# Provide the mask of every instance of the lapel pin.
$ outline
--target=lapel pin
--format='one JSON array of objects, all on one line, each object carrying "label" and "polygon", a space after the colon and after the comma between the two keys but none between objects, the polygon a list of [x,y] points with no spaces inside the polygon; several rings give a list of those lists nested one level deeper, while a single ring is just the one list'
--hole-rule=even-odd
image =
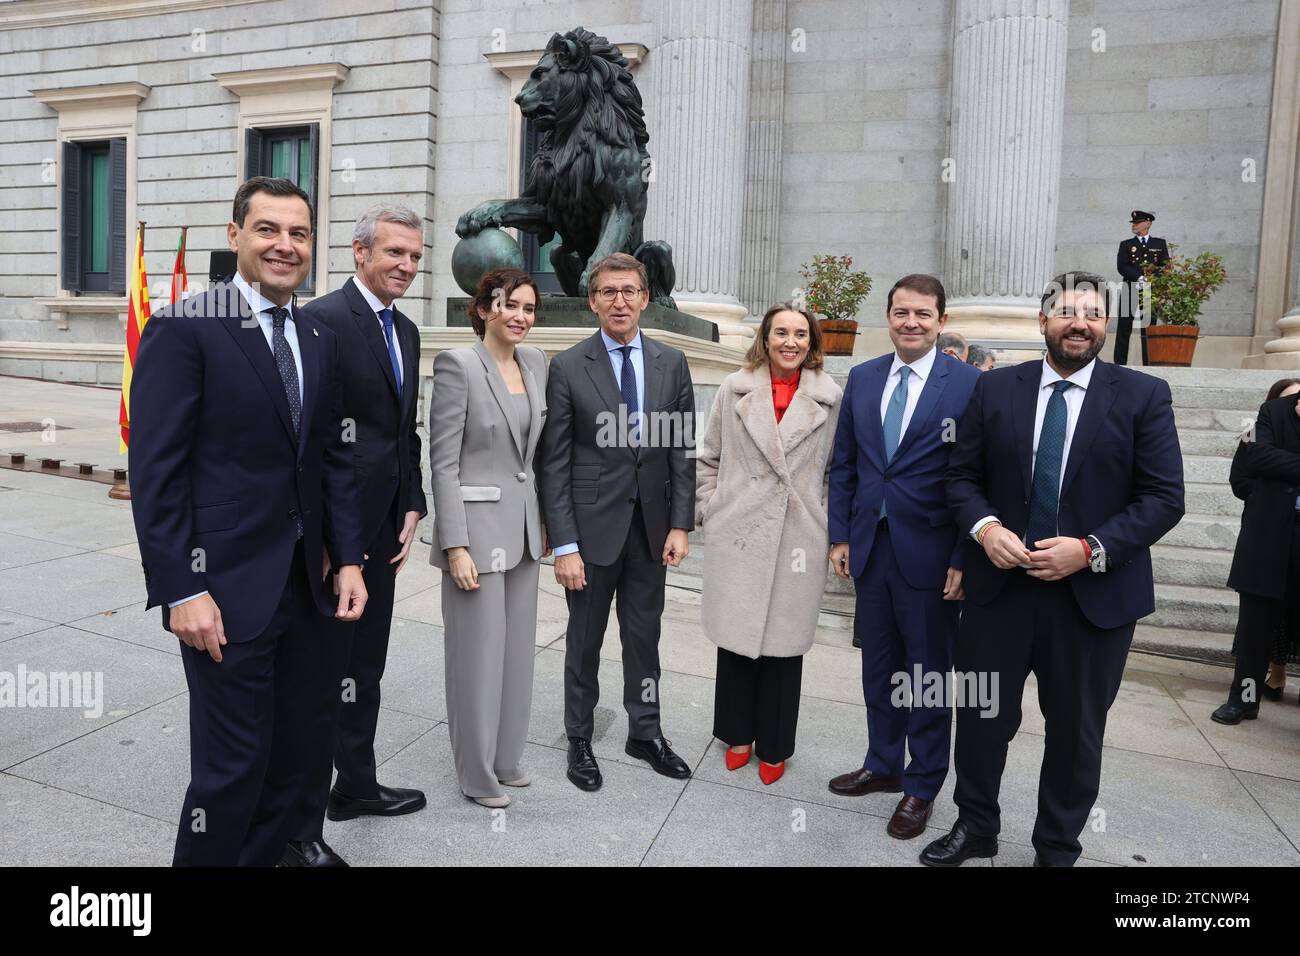
[{"label": "lapel pin", "polygon": [[312,331],[315,336],[319,336],[319,333],[317,329],[313,328]]}]

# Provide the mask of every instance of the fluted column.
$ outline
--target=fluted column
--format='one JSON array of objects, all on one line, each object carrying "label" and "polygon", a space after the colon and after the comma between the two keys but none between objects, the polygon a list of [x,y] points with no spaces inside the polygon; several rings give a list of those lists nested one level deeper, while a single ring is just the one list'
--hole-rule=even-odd
[{"label": "fluted column", "polygon": [[777,300],[789,297],[788,289],[782,296],[776,287],[781,187],[784,114],[786,31],[786,0],[754,0],[746,185],[740,290],[740,298],[752,322]]},{"label": "fluted column", "polygon": [[649,76],[645,97],[654,179],[650,186],[644,237],[671,243],[677,279],[674,295],[681,309],[717,322],[722,343],[746,347],[754,332],[741,323],[748,311],[739,299],[746,170],[746,142],[753,0],[665,0],[656,6],[658,38],[646,65]]},{"label": "fluted column", "polygon": [[945,279],[949,294],[949,313],[953,326],[986,341],[1041,343],[1036,322],[1040,292],[1052,275],[1060,177],[1067,43],[1068,0],[958,0],[952,84],[953,160],[945,255]]}]

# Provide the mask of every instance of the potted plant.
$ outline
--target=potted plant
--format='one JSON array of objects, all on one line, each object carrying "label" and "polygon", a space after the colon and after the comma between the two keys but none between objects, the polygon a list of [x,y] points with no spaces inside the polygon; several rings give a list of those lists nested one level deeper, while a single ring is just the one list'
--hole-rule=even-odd
[{"label": "potted plant", "polygon": [[1171,245],[1171,259],[1162,267],[1148,262],[1144,267],[1144,274],[1149,285],[1149,307],[1154,321],[1146,330],[1149,363],[1153,366],[1190,367],[1199,333],[1199,316],[1204,303],[1228,279],[1221,255],[1206,250],[1192,259],[1172,254],[1177,247]]},{"label": "potted plant", "polygon": [[814,255],[812,262],[801,265],[800,274],[806,281],[804,299],[809,310],[821,317],[818,322],[822,330],[824,351],[829,355],[852,355],[858,324],[854,317],[862,300],[867,296],[872,286],[872,279],[865,273],[852,271],[852,256]]}]

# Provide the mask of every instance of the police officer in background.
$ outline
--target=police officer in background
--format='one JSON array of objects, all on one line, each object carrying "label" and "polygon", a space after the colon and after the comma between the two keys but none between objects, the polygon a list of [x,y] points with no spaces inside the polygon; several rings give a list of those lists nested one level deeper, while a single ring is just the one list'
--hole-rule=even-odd
[{"label": "police officer in background", "polygon": [[[1162,268],[1171,258],[1165,239],[1148,235],[1155,216],[1149,212],[1133,210],[1130,219],[1133,237],[1120,243],[1117,255],[1117,268],[1124,282],[1117,311],[1117,324],[1113,360],[1115,364],[1126,365],[1133,321],[1141,307],[1138,282],[1144,277],[1143,266],[1150,262]],[[1141,357],[1143,366],[1148,365],[1146,325],[1140,327]],[[1154,316],[1147,315],[1147,319],[1154,323]]]}]

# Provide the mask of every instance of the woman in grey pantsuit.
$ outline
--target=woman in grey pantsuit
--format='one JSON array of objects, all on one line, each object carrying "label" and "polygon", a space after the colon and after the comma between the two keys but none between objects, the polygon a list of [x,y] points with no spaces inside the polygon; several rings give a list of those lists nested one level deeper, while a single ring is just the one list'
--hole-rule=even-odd
[{"label": "woman in grey pantsuit", "polygon": [[468,348],[447,349],[435,357],[430,422],[430,456],[435,516],[431,563],[444,570],[441,595],[444,624],[446,694],[451,742],[461,791],[485,807],[505,807],[510,801],[502,786],[523,787],[531,781],[520,765],[530,714],[537,611],[538,559],[547,553],[532,463],[545,416],[546,358],[542,350],[521,344],[535,320],[537,288],[527,273],[505,268],[485,274],[470,305],[471,322],[481,341]]}]

